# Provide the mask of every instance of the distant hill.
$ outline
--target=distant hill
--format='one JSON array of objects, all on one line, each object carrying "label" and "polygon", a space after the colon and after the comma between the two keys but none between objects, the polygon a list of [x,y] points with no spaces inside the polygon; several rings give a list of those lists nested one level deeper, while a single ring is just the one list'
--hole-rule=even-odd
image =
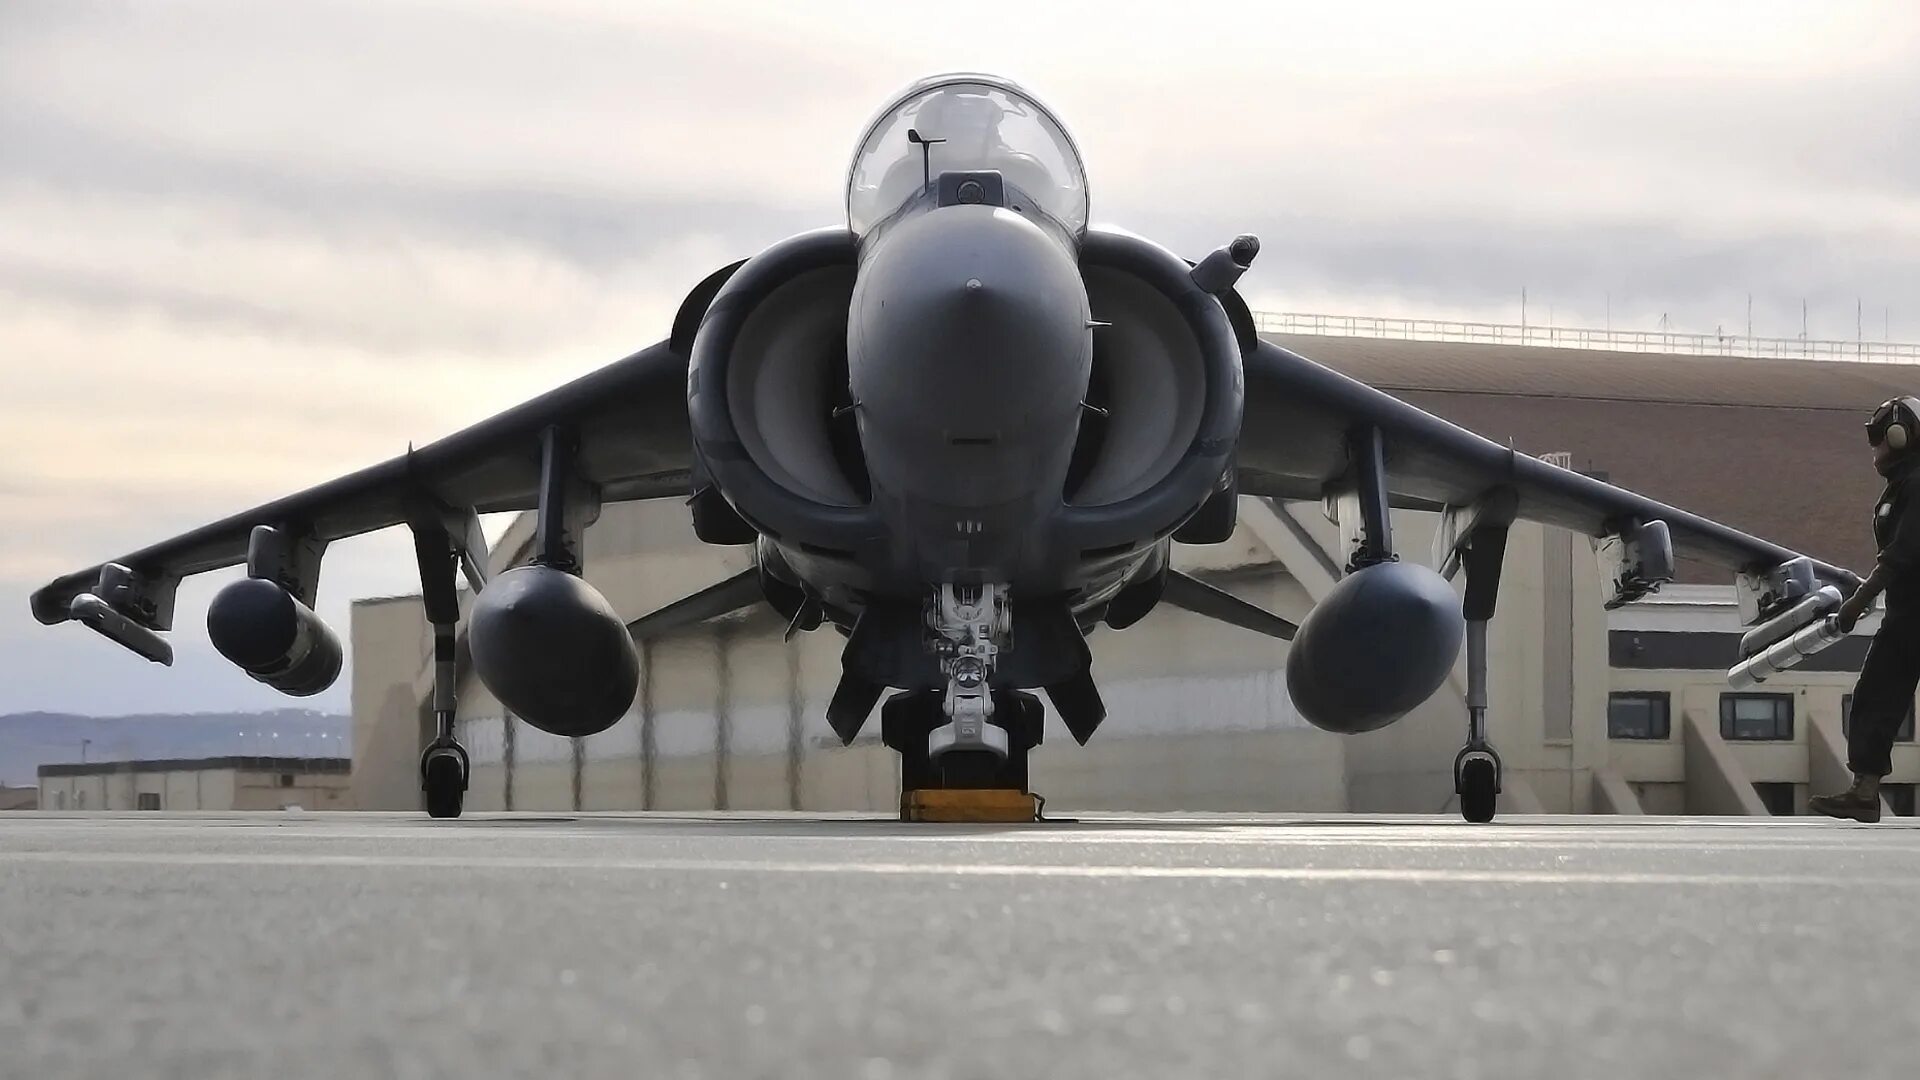
[{"label": "distant hill", "polygon": [[84,739],[86,761],[208,757],[241,754],[325,757],[350,757],[351,718],[296,708],[259,712],[182,714],[153,714],[105,717],[39,712],[0,715],[0,784],[35,786],[39,765],[81,761]]}]

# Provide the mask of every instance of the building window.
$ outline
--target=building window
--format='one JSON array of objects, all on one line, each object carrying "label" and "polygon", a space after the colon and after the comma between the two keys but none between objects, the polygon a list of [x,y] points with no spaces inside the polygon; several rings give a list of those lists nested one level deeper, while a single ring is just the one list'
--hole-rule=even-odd
[{"label": "building window", "polygon": [[137,809],[143,811],[157,811],[161,809],[161,794],[148,792],[137,794]]},{"label": "building window", "polygon": [[1915,817],[1916,805],[1916,785],[1909,783],[1882,783],[1881,794],[1888,807],[1896,816]]},{"label": "building window", "polygon": [[1787,782],[1755,782],[1752,786],[1769,813],[1775,816],[1793,816],[1796,812],[1794,796],[1794,784]]},{"label": "building window", "polygon": [[1670,718],[1669,695],[1665,693],[1643,692],[1610,693],[1608,705],[1608,736],[1613,739],[1665,740],[1670,737]]},{"label": "building window", "polygon": [[1792,740],[1794,714],[1792,694],[1722,694],[1720,701],[1721,734],[1724,739],[1744,741],[1763,740]]},{"label": "building window", "polygon": [[294,774],[280,774],[279,779],[279,786],[283,788],[291,788],[294,784]]},{"label": "building window", "polygon": [[[1903,721],[1895,735],[1895,742],[1915,742],[1915,708],[1911,703]],[[1843,713],[1842,718],[1843,736],[1850,736],[1850,718],[1853,694],[1843,694],[1842,707]]]}]

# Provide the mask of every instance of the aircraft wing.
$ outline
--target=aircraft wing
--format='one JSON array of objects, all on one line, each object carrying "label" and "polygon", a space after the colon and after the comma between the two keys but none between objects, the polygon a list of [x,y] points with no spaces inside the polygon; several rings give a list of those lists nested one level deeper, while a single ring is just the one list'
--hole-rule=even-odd
[{"label": "aircraft wing", "polygon": [[[1318,501],[1349,472],[1348,436],[1355,428],[1378,426],[1385,442],[1389,497],[1393,506],[1432,510],[1467,507],[1499,487],[1510,488],[1517,496],[1517,517],[1596,536],[1614,534],[1622,525],[1659,520],[1667,524],[1676,554],[1722,565],[1739,573],[1764,574],[1800,555],[1791,550],[1612,485],[1513,451],[1263,339],[1245,355],[1245,414],[1238,458],[1238,481],[1241,494]],[[1860,580],[1850,571],[1813,560],[1814,575],[1850,593]]]},{"label": "aircraft wing", "polygon": [[[251,530],[258,524],[292,528],[306,538],[323,543],[407,522],[410,510],[426,499],[452,511],[482,513],[528,509],[536,506],[544,430],[556,424],[570,429],[577,442],[575,465],[581,478],[598,487],[603,502],[687,494],[693,455],[686,408],[688,357],[664,341],[470,427],[392,459],[243,512],[112,560],[133,570],[166,594],[155,630],[170,622],[172,590],[182,578],[246,561]],[[71,600],[95,587],[101,565],[60,577],[32,595],[32,610],[39,621],[50,624],[68,620]]]}]

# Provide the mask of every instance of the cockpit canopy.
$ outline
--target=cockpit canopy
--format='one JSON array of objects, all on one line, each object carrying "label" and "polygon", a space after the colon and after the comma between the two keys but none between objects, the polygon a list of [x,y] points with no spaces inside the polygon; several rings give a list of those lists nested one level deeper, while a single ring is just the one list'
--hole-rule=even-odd
[{"label": "cockpit canopy", "polygon": [[[849,228],[862,236],[924,190],[924,178],[951,171],[1000,171],[1008,187],[1078,237],[1088,224],[1088,198],[1084,168],[1075,145],[1052,113],[1027,93],[1008,81],[976,73],[938,76],[916,83],[876,116],[860,142],[850,170],[847,195]],[[927,142],[924,146],[909,139],[910,131]]]}]

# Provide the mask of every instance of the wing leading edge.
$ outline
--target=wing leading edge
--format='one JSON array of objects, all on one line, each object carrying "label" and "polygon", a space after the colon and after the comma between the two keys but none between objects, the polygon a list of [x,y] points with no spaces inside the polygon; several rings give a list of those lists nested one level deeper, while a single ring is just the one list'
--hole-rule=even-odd
[{"label": "wing leading edge", "polygon": [[[1377,426],[1388,446],[1387,485],[1393,506],[1429,510],[1466,507],[1502,486],[1518,494],[1517,517],[1600,537],[1636,522],[1665,521],[1678,552],[1743,573],[1763,573],[1803,556],[1792,550],[1604,482],[1513,451],[1273,343],[1262,341],[1245,355],[1246,405],[1238,463],[1239,491],[1244,494],[1299,500],[1320,500],[1349,473],[1348,436],[1356,427]],[[1851,571],[1810,559],[1815,576],[1849,593],[1860,581]]]},{"label": "wing leading edge", "polygon": [[423,504],[469,514],[530,509],[537,504],[543,431],[555,425],[567,429],[576,445],[575,467],[581,479],[595,486],[601,502],[688,494],[693,456],[686,412],[687,357],[664,341],[463,430],[392,459],[240,513],[105,563],[65,575],[32,594],[34,617],[47,625],[69,620],[73,598],[94,589],[104,567],[116,564],[130,569],[163,596],[154,614],[143,620],[153,629],[170,628],[172,592],[182,578],[244,562],[253,528],[268,525],[317,545],[408,522]]}]

